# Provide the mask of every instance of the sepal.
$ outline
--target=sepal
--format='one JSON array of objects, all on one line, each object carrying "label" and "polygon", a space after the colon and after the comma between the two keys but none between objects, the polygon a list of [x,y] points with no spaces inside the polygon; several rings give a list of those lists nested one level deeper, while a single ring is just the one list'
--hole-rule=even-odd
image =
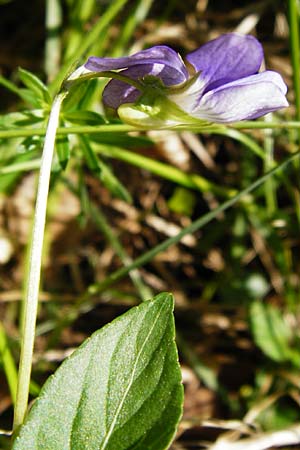
[{"label": "sepal", "polygon": [[196,128],[200,130],[203,128],[207,129],[215,125],[208,122],[193,117],[181,109],[164,95],[159,95],[157,96],[152,96],[152,98],[147,95],[142,95],[139,100],[135,103],[122,104],[118,109],[119,116],[122,121],[137,128],[148,129],[166,129],[175,128],[179,129]]}]

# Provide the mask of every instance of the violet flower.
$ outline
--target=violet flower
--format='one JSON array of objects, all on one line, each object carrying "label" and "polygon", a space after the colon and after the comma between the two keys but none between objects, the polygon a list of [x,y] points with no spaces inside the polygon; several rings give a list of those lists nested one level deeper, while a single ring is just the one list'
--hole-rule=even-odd
[{"label": "violet flower", "polygon": [[258,72],[263,60],[263,50],[261,45],[253,36],[231,33],[222,36],[207,43],[198,49],[188,54],[186,59],[190,66],[185,65],[178,53],[166,46],[155,46],[128,57],[116,58],[108,58],[90,57],[84,67],[85,73],[99,73],[107,71],[115,71],[131,80],[133,85],[118,79],[112,79],[105,87],[103,93],[103,101],[106,106],[116,109],[123,120],[136,124],[147,122],[151,127],[151,120],[158,119],[167,125],[174,126],[184,123],[196,123],[193,119],[207,123],[229,123],[249,119],[254,119],[267,113],[289,106],[286,97],[287,88],[279,74],[273,71]]}]

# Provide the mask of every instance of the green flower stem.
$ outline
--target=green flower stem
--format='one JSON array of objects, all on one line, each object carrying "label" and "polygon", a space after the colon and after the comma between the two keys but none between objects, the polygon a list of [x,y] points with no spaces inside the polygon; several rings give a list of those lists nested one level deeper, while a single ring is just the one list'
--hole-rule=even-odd
[{"label": "green flower stem", "polygon": [[[293,83],[295,102],[296,111],[295,116],[299,124],[300,122],[300,85],[299,81],[300,77],[300,44],[299,37],[300,39],[299,24],[299,16],[300,12],[299,7],[299,0],[288,0],[288,15],[290,31],[290,53],[292,65],[293,73]],[[298,224],[300,224],[299,217],[299,200],[297,194],[299,192],[300,181],[299,176],[299,172],[300,166],[299,161],[296,161],[295,166],[295,174],[297,178],[297,187],[299,191],[294,191],[293,196],[294,200],[295,208],[297,212]],[[295,144],[299,146],[300,142],[300,131],[298,128],[298,132],[293,136]]]},{"label": "green flower stem", "polygon": [[[149,129],[138,129],[130,125],[119,123],[121,124],[107,124],[96,126],[81,126],[63,127],[57,129],[57,135],[82,134],[93,134],[102,133],[121,132],[142,131],[146,131]],[[255,121],[257,122],[245,121],[243,122],[239,122],[228,126],[228,130],[233,129],[241,130],[260,129],[300,129],[300,122],[294,121],[273,122]],[[45,133],[45,128],[10,128],[12,129],[0,130],[0,139],[34,136],[43,136]],[[193,127],[191,131],[202,133],[203,131],[200,126],[199,129]],[[217,133],[218,131],[217,127],[212,131]],[[191,130],[187,125],[186,130]]]},{"label": "green flower stem", "polygon": [[[274,139],[272,130],[264,130],[264,168],[265,172],[266,172],[274,167]],[[265,184],[265,194],[267,211],[270,217],[274,215],[277,209],[276,186],[272,178],[267,180]],[[272,120],[272,114],[265,116],[265,121],[267,122]]]},{"label": "green flower stem", "polygon": [[[57,135],[82,134],[91,134],[104,133],[119,132],[123,132],[138,131],[134,127],[124,124],[107,124],[109,125],[89,126],[85,126],[63,127],[57,129]],[[14,128],[7,130],[0,130],[0,138],[13,138],[33,136],[44,136],[46,129],[44,128]]]},{"label": "green flower stem", "polygon": [[55,97],[49,118],[45,139],[41,162],[32,232],[32,236],[29,251],[29,262],[25,288],[24,305],[24,311],[22,325],[22,334],[18,381],[14,419],[14,429],[20,426],[24,420],[27,408],[33,352],[35,333],[41,267],[42,253],[48,194],[49,190],[50,175],[55,143],[56,133],[59,121],[59,115],[62,102],[67,93],[63,92]]},{"label": "green flower stem", "polygon": [[300,123],[297,121],[278,121],[268,122],[261,120],[257,121],[244,121],[238,122],[229,126],[229,128],[245,130],[248,129],[296,129],[300,128]]},{"label": "green flower stem", "polygon": [[290,31],[290,40],[291,56],[293,71],[293,83],[295,95],[296,113],[296,117],[299,122],[300,120],[300,86],[299,82],[300,76],[300,55],[299,32],[299,13],[298,0],[288,0],[288,7]]},{"label": "green flower stem", "polygon": [[113,71],[91,72],[82,74],[77,78],[73,78],[71,73],[71,77],[64,82],[64,86],[68,87],[69,83],[72,86],[76,85],[88,80],[95,79],[103,78],[114,79],[124,82],[134,87],[139,90],[143,91],[144,85],[137,80],[131,78],[122,74],[122,73],[118,72],[111,70]]},{"label": "green flower stem", "polygon": [[193,233],[201,228],[217,217],[222,212],[228,209],[264,183],[271,177],[281,172],[291,163],[300,157],[300,151],[292,155],[285,161],[258,179],[249,186],[241,191],[234,197],[226,201],[217,208],[194,221],[175,236],[167,239],[144,254],[136,259],[133,263],[114,272],[101,282],[90,286],[86,295],[86,297],[96,294],[108,288],[109,286],[118,281],[128,274],[132,270],[137,269],[150,261],[158,254],[164,251],[172,245],[176,244],[185,236]]}]

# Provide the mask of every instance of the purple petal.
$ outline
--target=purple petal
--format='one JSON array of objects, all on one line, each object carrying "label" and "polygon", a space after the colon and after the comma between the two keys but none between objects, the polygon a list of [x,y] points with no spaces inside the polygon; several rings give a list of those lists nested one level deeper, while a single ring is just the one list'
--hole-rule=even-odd
[{"label": "purple petal", "polygon": [[102,96],[102,100],[105,105],[109,107],[117,110],[120,105],[126,103],[134,103],[139,98],[140,93],[136,88],[118,80],[111,80],[104,88]]},{"label": "purple petal", "polygon": [[280,75],[275,72],[269,71],[265,72],[250,76],[243,79],[232,82],[204,94],[197,107],[191,114],[195,117],[218,123],[227,123],[256,118],[268,113],[289,106],[285,97],[286,87]]},{"label": "purple petal", "polygon": [[261,45],[253,36],[247,35],[241,35],[232,33],[223,35],[218,38],[207,43],[198,49],[187,55],[187,61],[195,67],[196,72],[201,71],[201,76],[205,81],[206,86],[205,91],[210,90],[224,84],[256,73],[260,68],[263,58],[263,50]]},{"label": "purple petal", "polygon": [[[133,103],[138,99],[140,92],[134,87],[119,80],[113,79],[105,86],[102,97],[104,104],[112,108],[117,109],[122,103]],[[153,64],[145,64],[133,66],[128,69],[123,70],[122,74],[127,76],[132,79],[138,79],[148,75],[158,76],[167,86],[177,84],[177,78],[174,79],[174,72],[166,65],[159,63]]]},{"label": "purple petal", "polygon": [[172,49],[166,46],[155,46],[139,52],[129,57],[113,58],[106,58],[90,57],[85,65],[86,68],[91,71],[100,72],[111,70],[125,69],[133,66],[136,67],[146,65],[149,67],[152,65],[163,65],[168,75],[169,84],[179,84],[185,81],[188,77],[188,72],[180,56]]},{"label": "purple petal", "polygon": [[[132,103],[136,101],[139,97],[140,93],[135,87],[126,83],[116,79],[112,79],[104,88],[102,96],[102,100],[105,105],[117,110],[119,106],[124,103]],[[143,65],[136,67],[132,67],[129,69],[122,71],[123,74],[131,78],[136,79],[143,76],[148,75],[152,68],[152,65]]]}]

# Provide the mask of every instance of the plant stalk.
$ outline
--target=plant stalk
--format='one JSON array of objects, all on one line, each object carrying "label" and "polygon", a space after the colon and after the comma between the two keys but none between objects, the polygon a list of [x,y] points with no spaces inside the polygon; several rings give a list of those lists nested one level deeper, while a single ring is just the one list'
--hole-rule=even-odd
[{"label": "plant stalk", "polygon": [[[139,128],[138,130],[136,127],[122,123],[116,124],[105,124],[96,126],[94,125],[82,125],[58,128],[57,133],[59,135],[82,134],[92,134],[118,132],[123,133],[134,131],[147,131],[147,129]],[[294,121],[271,122],[259,121],[244,121],[231,124],[227,128],[223,127],[221,133],[225,135],[225,130],[237,130],[266,129],[273,129],[277,130],[286,129],[300,129],[300,122]],[[45,128],[19,128],[2,129],[0,131],[0,139],[13,138],[32,136],[43,136],[45,133]],[[205,131],[211,134],[216,133],[220,133],[220,129],[214,128],[216,129]],[[191,131],[197,132],[195,126]],[[199,128],[198,132],[203,132],[202,128]],[[181,131],[184,129],[177,130],[174,128],[175,131]],[[189,130],[189,126],[185,129]]]},{"label": "plant stalk", "polygon": [[59,115],[62,102],[68,92],[61,92],[54,99],[49,119],[43,149],[37,191],[36,203],[33,222],[32,234],[29,251],[29,261],[25,287],[24,304],[23,309],[24,309],[21,334],[21,348],[15,410],[13,427],[15,431],[23,422],[26,414],[28,400],[34,343],[37,312],[42,255],[48,195],[51,171],[51,167],[54,151],[56,134],[59,122]]}]

